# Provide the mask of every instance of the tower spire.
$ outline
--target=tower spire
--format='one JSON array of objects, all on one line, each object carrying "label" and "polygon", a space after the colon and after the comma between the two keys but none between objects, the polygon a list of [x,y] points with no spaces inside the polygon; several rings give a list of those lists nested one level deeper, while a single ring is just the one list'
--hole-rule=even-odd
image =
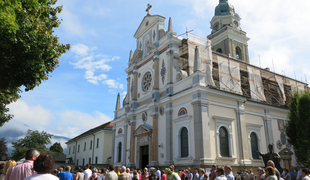
[{"label": "tower spire", "polygon": [[130,50],[129,61],[129,63],[132,59],[132,50]]},{"label": "tower spire", "polygon": [[194,73],[198,71],[201,71],[201,66],[200,62],[199,58],[200,60],[199,55],[199,50],[197,46],[195,48],[194,63]]},{"label": "tower spire", "polygon": [[117,97],[116,106],[115,110],[119,110],[120,108],[120,94],[118,93]]},{"label": "tower spire", "polygon": [[173,32],[172,20],[170,16],[169,21],[168,30],[169,32]]}]

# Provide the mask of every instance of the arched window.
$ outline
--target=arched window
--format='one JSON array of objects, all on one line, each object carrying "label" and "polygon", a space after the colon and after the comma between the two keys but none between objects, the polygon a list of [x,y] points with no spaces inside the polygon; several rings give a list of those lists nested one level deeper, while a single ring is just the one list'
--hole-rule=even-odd
[{"label": "arched window", "polygon": [[121,162],[122,150],[122,144],[120,141],[118,144],[118,162]]},{"label": "arched window", "polygon": [[219,48],[215,51],[221,53],[222,53],[222,49],[220,48]]},{"label": "arched window", "polygon": [[183,127],[181,130],[180,134],[181,150],[181,157],[188,157],[189,153],[188,138],[188,132],[187,128]]},{"label": "arched window", "polygon": [[259,149],[258,148],[258,142],[257,135],[253,132],[250,134],[251,144],[252,158],[255,159],[259,159],[259,157],[258,153],[257,153]]},{"label": "arched window", "polygon": [[229,154],[229,144],[228,133],[226,129],[227,128],[221,127],[219,130],[219,135],[220,149],[220,153],[222,157],[227,157],[231,156]]},{"label": "arched window", "polygon": [[238,47],[236,47],[236,58],[241,60],[242,58],[242,53],[240,48]]}]

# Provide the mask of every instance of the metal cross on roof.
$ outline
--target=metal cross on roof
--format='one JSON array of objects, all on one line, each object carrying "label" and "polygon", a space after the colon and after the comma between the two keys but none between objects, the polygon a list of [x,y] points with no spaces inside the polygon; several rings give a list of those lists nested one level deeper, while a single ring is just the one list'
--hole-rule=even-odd
[{"label": "metal cross on roof", "polygon": [[148,12],[147,15],[151,15],[150,12],[151,7],[152,9],[152,5],[148,4],[147,7],[146,11]]}]

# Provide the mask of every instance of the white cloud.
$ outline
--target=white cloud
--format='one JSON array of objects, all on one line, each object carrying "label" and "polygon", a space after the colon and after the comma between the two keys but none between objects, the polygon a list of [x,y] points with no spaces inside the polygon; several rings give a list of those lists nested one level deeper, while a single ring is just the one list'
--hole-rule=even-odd
[{"label": "white cloud", "polygon": [[111,118],[104,114],[98,111],[93,112],[92,114],[84,113],[74,110],[69,110],[71,111],[67,111],[59,113],[63,123],[68,125],[69,126],[62,134],[62,136],[71,137],[77,136],[79,134],[90,129],[105,123],[111,121]]},{"label": "white cloud", "polygon": [[103,84],[107,84],[109,88],[118,88],[123,89],[124,85],[119,83],[112,79],[108,79],[108,80],[103,81]]},{"label": "white cloud", "polygon": [[[11,112],[14,116],[13,120],[10,121],[20,122],[18,123],[12,123],[9,125],[14,126],[10,128],[21,130],[22,132],[26,132],[26,130],[22,127],[26,126],[30,126],[38,128],[43,127],[49,124],[52,117],[52,113],[48,110],[39,105],[35,106],[29,106],[26,102],[22,100],[19,100],[7,106],[10,110],[10,114]],[[23,124],[25,125],[21,125],[21,123]]]},{"label": "white cloud", "polygon": [[107,78],[107,75],[103,74],[97,75],[99,76],[94,76],[94,72],[90,71],[86,71],[85,74],[85,79],[88,79],[86,80],[94,84],[98,84],[98,81],[100,81]]},{"label": "white cloud", "polygon": [[78,45],[74,45],[74,47],[73,52],[77,54],[77,55],[81,55],[85,56],[83,57],[76,62],[69,62],[75,67],[73,68],[81,69],[85,69],[85,76],[84,74],[85,79],[89,82],[97,85],[99,81],[100,82],[104,84],[108,85],[109,88],[118,88],[123,89],[124,85],[112,79],[107,79],[108,75],[106,74],[102,74],[102,73],[95,75],[96,70],[97,71],[109,71],[113,68],[106,63],[119,59],[119,57],[117,56],[112,56],[101,54],[94,54],[92,53],[96,48],[97,47],[91,48],[83,44],[76,44]]},{"label": "white cloud", "polygon": [[74,45],[71,47],[72,52],[73,52],[81,56],[85,56],[89,54],[88,53],[90,50],[91,49],[87,46],[83,44],[82,44],[78,43],[80,44]]}]

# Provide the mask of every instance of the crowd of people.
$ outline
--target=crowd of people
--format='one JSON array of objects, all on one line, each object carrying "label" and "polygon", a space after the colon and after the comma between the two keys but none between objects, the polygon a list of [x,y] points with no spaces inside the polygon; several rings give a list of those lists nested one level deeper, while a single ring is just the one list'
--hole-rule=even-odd
[{"label": "crowd of people", "polygon": [[29,149],[26,153],[25,160],[23,163],[16,165],[16,161],[12,160],[7,161],[6,164],[0,164],[0,180],[310,180],[310,173],[309,169],[301,169],[300,165],[295,168],[285,169],[280,175],[280,173],[275,166],[273,161],[268,161],[266,168],[258,168],[256,172],[246,169],[238,171],[234,176],[231,165],[225,165],[224,167],[213,165],[208,173],[202,168],[196,168],[192,170],[190,167],[178,170],[172,165],[164,169],[156,168],[153,167],[140,170],[131,168],[121,167],[110,165],[106,168],[101,169],[93,168],[88,164],[85,166],[85,170],[77,166],[73,171],[70,166],[66,166],[65,168],[53,169],[54,165],[54,161],[51,155],[45,154],[40,154],[40,152],[35,149]]}]

